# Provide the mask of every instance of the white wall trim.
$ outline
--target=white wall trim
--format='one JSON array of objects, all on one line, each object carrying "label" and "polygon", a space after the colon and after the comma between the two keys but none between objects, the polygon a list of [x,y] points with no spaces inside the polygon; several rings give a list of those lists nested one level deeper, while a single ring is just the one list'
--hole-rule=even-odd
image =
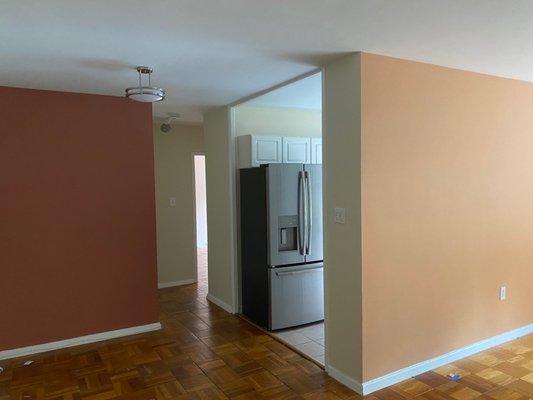
[{"label": "white wall trim", "polygon": [[234,314],[234,312],[233,307],[226,303],[209,293],[208,293],[206,297],[208,301],[209,301],[220,307],[226,311],[232,314]]},{"label": "white wall trim", "polygon": [[178,286],[191,284],[196,282],[196,280],[194,279],[185,279],[187,280],[172,281],[168,282],[158,283],[158,289],[173,287]]},{"label": "white wall trim", "polygon": [[64,340],[52,342],[8,350],[0,351],[0,360],[26,356],[29,355],[39,353],[75,346],[107,340],[125,336],[133,335],[157,330],[161,329],[161,325],[159,322],[150,324],[115,330],[88,335]]},{"label": "white wall trim", "polygon": [[329,365],[325,365],[325,369],[328,375],[329,375],[336,380],[361,395],[363,394],[363,388],[362,384],[358,381],[346,375],[337,369]]},{"label": "white wall trim", "polygon": [[329,365],[326,366],[326,370],[330,376],[362,395],[366,395],[381,389],[392,385],[412,377],[474,354],[488,349],[529,334],[533,333],[533,323],[523,327],[488,338],[428,360],[412,365],[366,382],[361,383],[351,378]]}]

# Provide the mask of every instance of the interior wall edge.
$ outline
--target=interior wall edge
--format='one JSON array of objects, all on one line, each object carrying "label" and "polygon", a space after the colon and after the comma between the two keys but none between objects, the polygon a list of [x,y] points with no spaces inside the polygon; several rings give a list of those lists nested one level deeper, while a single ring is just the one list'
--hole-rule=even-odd
[{"label": "interior wall edge", "polygon": [[[324,254],[325,320],[326,361],[328,365],[334,365],[338,372],[362,381],[362,300],[361,207],[361,54],[355,53],[326,65],[323,74],[323,128],[326,133],[323,137],[323,194]],[[345,209],[345,223],[335,223],[335,208]]]},{"label": "interior wall edge", "polygon": [[352,378],[331,365],[326,365],[325,370],[329,376],[361,395],[363,395],[363,387],[362,383],[353,378]]},{"label": "interior wall edge", "polygon": [[207,300],[221,308],[226,311],[232,314],[236,313],[235,312],[233,306],[223,301],[217,297],[210,293],[208,293],[206,297]]},{"label": "interior wall edge", "polygon": [[204,132],[206,163],[207,211],[208,255],[208,289],[211,296],[219,300],[231,310],[235,308],[236,249],[235,238],[236,223],[235,216],[235,208],[234,149],[234,142],[231,130],[231,107],[222,106],[210,110],[204,114]]}]

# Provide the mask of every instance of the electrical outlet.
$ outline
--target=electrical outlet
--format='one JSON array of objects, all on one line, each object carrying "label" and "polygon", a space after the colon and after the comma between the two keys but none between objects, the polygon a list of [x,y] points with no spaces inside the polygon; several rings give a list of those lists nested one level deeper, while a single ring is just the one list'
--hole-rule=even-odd
[{"label": "electrical outlet", "polygon": [[506,298],[506,286],[501,286],[499,292],[499,297],[501,301],[505,300]]},{"label": "electrical outlet", "polygon": [[169,197],[169,203],[171,207],[175,207],[176,205],[176,199],[175,197],[171,197],[170,199]]},{"label": "electrical outlet", "polygon": [[335,208],[334,211],[334,222],[337,223],[341,224],[345,224],[346,210],[345,208]]}]

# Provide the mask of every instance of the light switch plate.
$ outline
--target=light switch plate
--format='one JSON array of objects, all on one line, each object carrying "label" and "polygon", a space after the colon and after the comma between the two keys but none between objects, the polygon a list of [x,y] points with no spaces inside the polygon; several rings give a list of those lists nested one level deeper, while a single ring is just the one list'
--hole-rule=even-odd
[{"label": "light switch plate", "polygon": [[345,224],[346,214],[346,210],[347,209],[343,208],[336,207],[334,210],[334,222],[337,223],[341,224]]},{"label": "light switch plate", "polygon": [[171,197],[170,199],[169,197],[169,203],[171,207],[177,206],[176,205],[176,199],[175,197]]},{"label": "light switch plate", "polygon": [[501,301],[505,300],[506,298],[506,286],[501,286],[500,289],[499,296]]}]

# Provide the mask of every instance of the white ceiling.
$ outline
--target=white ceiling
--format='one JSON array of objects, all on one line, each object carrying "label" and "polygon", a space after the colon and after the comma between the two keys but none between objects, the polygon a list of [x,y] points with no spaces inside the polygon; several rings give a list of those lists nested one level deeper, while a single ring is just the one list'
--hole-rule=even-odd
[{"label": "white ceiling", "polygon": [[245,106],[260,107],[271,107],[294,108],[314,110],[321,110],[322,106],[322,74],[318,73],[286,85],[254,98],[244,103]]},{"label": "white ceiling", "polygon": [[202,111],[211,106],[227,104],[308,71],[348,52],[361,50],[503,76],[533,81],[533,2],[528,0],[191,0],[0,0],[0,85],[107,94],[121,96],[124,88],[136,82],[137,76],[132,67],[143,63],[155,67],[153,83],[168,89],[168,100],[154,106],[154,115],[163,115],[167,112],[181,112],[188,121],[200,120]]}]

